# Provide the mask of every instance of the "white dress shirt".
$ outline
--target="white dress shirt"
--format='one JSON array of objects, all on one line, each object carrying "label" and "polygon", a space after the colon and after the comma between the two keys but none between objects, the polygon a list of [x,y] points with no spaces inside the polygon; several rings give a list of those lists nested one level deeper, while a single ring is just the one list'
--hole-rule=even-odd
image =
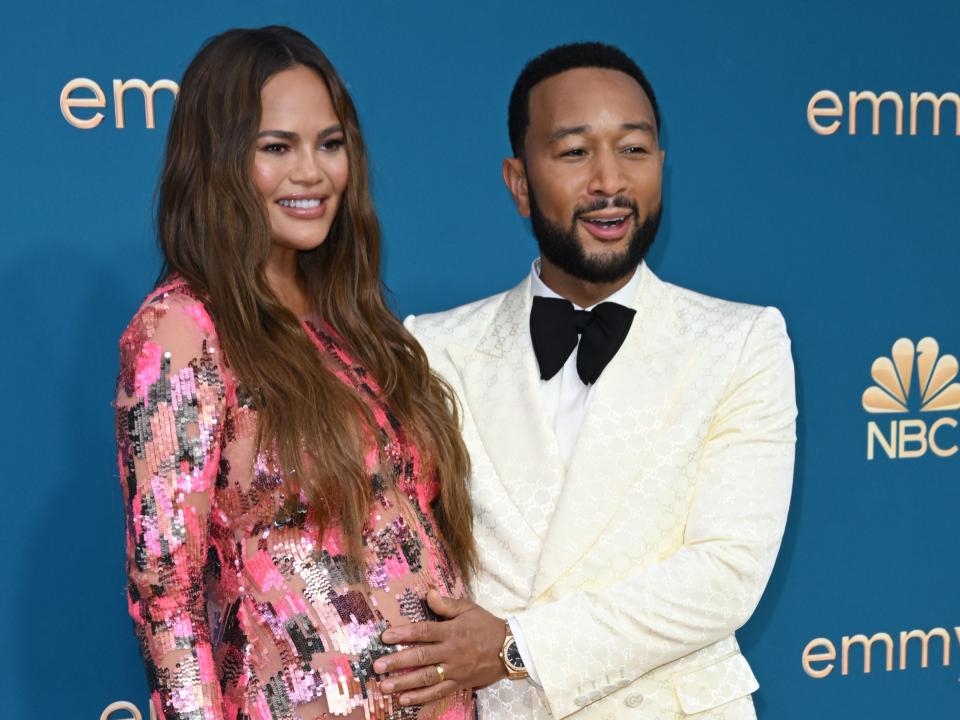
[{"label": "white dress shirt", "polygon": [[[587,413],[595,385],[585,385],[576,370],[578,346],[573,351],[559,372],[548,380],[541,380],[541,398],[546,418],[554,430],[564,465],[569,465],[582,425]],[[532,682],[538,686],[542,686],[537,675],[519,624],[511,616],[508,621],[512,633],[516,639],[519,652]],[[602,302],[613,302],[630,308],[639,282],[639,273],[635,271],[629,282]],[[531,295],[552,298],[563,298],[547,286],[540,278],[540,258],[533,260],[531,271]],[[583,308],[573,303],[577,310],[590,310],[597,305]]]},{"label": "white dress shirt", "polygon": [[[578,346],[573,351],[560,371],[549,380],[541,380],[542,403],[549,423],[554,429],[564,464],[569,464],[582,424],[586,416],[595,385],[585,385],[578,374],[576,365],[578,352]],[[635,272],[629,282],[602,302],[612,302],[630,308],[639,282],[639,273]],[[531,288],[533,296],[552,298],[562,298],[540,279],[540,258],[533,261],[531,272]],[[573,303],[577,310],[591,310],[596,304],[584,309]]]}]

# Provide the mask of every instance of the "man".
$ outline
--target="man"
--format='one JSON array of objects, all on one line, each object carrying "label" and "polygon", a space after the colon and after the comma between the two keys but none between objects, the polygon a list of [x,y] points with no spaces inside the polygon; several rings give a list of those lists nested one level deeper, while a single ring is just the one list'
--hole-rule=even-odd
[{"label": "man", "polygon": [[737,720],[755,717],[750,694],[759,687],[733,636],[752,614],[771,572],[784,528],[792,480],[796,414],[791,356],[782,318],[778,311],[717,300],[664,283],[641,261],[655,236],[660,216],[664,151],[659,145],[660,118],[654,94],[644,75],[626,55],[611,46],[589,43],[556,47],[528,63],[511,94],[509,125],[514,157],[504,160],[503,177],[521,215],[530,217],[541,255],[527,278],[513,290],[443,313],[406,319],[436,368],[452,385],[463,403],[464,433],[473,461],[472,491],[481,565],[475,584],[476,604],[429,596],[429,604],[444,620],[391,629],[383,639],[413,646],[376,662],[377,671],[419,667],[418,671],[389,677],[386,684],[409,703],[421,703],[460,687],[480,687],[482,718],[703,718]]}]

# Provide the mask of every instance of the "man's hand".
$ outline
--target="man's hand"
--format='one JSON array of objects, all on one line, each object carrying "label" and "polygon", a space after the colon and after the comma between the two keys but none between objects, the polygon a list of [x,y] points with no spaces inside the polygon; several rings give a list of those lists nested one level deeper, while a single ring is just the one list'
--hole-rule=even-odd
[{"label": "man's hand", "polygon": [[[399,698],[401,705],[425,704],[451,694],[461,689],[483,687],[506,677],[506,670],[499,656],[506,633],[505,621],[493,615],[471,601],[444,598],[436,590],[429,590],[427,597],[428,606],[437,614],[448,619],[438,622],[423,622],[390,628],[381,635],[384,643],[414,645],[401,651],[378,659],[373,666],[377,673],[390,673],[417,668],[415,671],[392,675],[381,684],[382,691],[390,693],[403,693]],[[436,668],[442,664],[443,678]]]}]

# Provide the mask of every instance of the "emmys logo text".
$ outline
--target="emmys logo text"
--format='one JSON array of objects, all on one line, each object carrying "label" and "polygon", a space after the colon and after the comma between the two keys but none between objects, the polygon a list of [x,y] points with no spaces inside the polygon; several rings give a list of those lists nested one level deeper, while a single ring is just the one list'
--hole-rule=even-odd
[{"label": "emmys logo text", "polygon": [[[98,83],[88,78],[81,77],[69,81],[63,88],[60,95],[60,109],[63,116],[71,126],[84,130],[90,130],[100,125],[105,116],[99,109],[106,109],[108,104],[104,91]],[[154,95],[159,90],[168,91],[175,97],[179,89],[174,81],[167,79],[160,79],[150,85],[139,79],[122,80],[114,79],[112,85],[113,114],[115,127],[122,130],[125,126],[125,98],[129,90],[138,91],[144,101],[145,125],[148,129],[155,129]],[[89,109],[97,109],[93,114],[89,114]]]},{"label": "emmys logo text", "polygon": [[[862,657],[862,665],[856,667],[866,674],[870,674],[875,660],[880,659],[883,669],[887,672],[893,671],[895,667],[902,671],[916,665],[918,660],[921,668],[925,669],[939,658],[945,668],[951,664],[951,649],[955,641],[960,651],[960,625],[952,628],[937,627],[927,631],[917,629],[899,632],[899,642],[888,632],[877,632],[869,638],[863,634],[841,637],[839,654],[835,643],[830,639],[821,637],[811,640],[803,650],[801,661],[804,672],[810,677],[816,679],[826,678],[834,672],[838,659],[840,664],[840,675],[845,676],[851,672],[851,655]],[[875,647],[879,649],[880,653],[875,653]]]},{"label": "emmys logo text", "polygon": [[846,114],[848,135],[856,135],[862,131],[858,124],[858,106],[872,110],[870,131],[873,136],[881,133],[881,107],[886,106],[883,116],[887,118],[887,129],[892,118],[894,135],[903,135],[905,114],[909,113],[909,135],[914,136],[920,132],[940,136],[942,118],[949,129],[950,111],[944,108],[945,102],[951,104],[955,121],[955,135],[960,137],[960,95],[954,92],[945,92],[940,95],[928,91],[910,93],[908,106],[901,94],[888,90],[878,95],[871,91],[852,91],[848,94],[846,108],[840,95],[830,90],[820,90],[810,98],[807,108],[807,118],[810,128],[819,135],[833,135],[839,130]]},{"label": "emmys logo text", "polygon": [[[930,452],[941,458],[953,457],[958,451],[957,418],[940,413],[960,409],[960,383],[954,381],[958,374],[958,359],[950,354],[940,355],[938,343],[933,337],[925,337],[915,344],[909,338],[900,338],[893,344],[890,357],[882,356],[876,359],[871,368],[871,375],[876,384],[867,388],[862,395],[862,407],[870,414],[894,415],[888,422],[870,420],[867,425],[867,460],[873,460],[879,456],[877,448],[890,459],[918,458]],[[916,412],[920,417],[901,417]]]}]

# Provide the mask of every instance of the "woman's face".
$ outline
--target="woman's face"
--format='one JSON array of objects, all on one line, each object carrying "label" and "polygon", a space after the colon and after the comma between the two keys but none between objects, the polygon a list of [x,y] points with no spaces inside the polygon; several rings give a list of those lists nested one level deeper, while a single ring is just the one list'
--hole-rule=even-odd
[{"label": "woman's face", "polygon": [[274,245],[297,251],[311,250],[322,244],[327,236],[346,186],[348,177],[348,159],[343,128],[333,106],[326,84],[315,71],[304,66],[295,66],[272,76],[263,87],[261,93],[262,112],[252,170],[254,183],[266,203]]}]

